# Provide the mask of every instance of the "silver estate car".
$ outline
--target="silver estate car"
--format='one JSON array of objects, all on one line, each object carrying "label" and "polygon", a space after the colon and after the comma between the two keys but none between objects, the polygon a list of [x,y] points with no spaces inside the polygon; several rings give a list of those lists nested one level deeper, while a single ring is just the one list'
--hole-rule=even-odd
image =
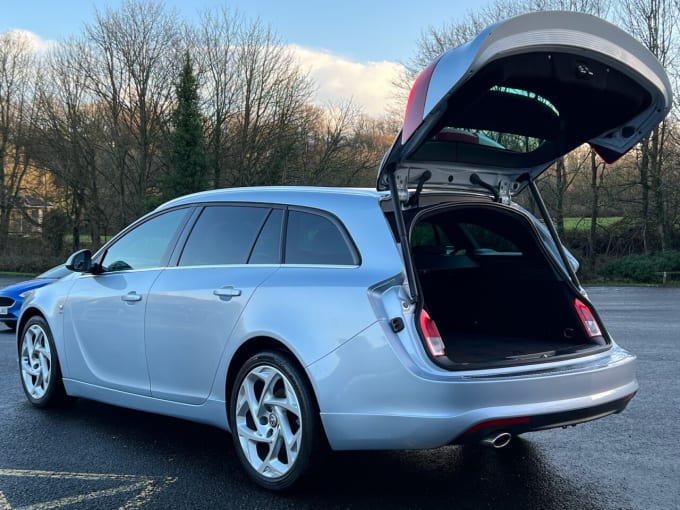
[{"label": "silver estate car", "polygon": [[[29,402],[45,408],[75,396],[206,423],[231,432],[239,460],[256,483],[273,490],[287,489],[307,474],[320,449],[415,449],[481,442],[500,449],[515,435],[585,422],[622,411],[638,389],[634,356],[615,343],[574,275],[575,265],[558,239],[533,181],[555,160],[586,142],[608,163],[624,154],[666,116],[671,104],[671,89],[665,72],[654,57],[625,32],[592,16],[546,11],[517,17],[491,27],[466,45],[444,53],[419,75],[409,98],[403,129],[380,166],[376,190],[292,187],[247,188],[210,191],[172,200],[130,225],[94,255],[85,250],[73,254],[65,264],[74,273],[31,294],[24,303],[16,330],[21,381]],[[544,219],[540,222],[512,201],[523,189],[532,194]]]}]

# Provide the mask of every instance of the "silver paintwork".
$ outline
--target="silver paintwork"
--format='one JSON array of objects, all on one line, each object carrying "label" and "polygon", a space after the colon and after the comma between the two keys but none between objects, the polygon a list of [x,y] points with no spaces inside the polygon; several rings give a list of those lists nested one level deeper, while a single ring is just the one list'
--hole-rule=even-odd
[{"label": "silver paintwork", "polygon": [[[94,275],[76,273],[38,291],[26,301],[20,320],[39,312],[51,326],[67,394],[206,423],[229,430],[226,411],[227,377],[236,351],[258,338],[268,338],[292,353],[311,383],[327,438],[334,449],[428,448],[445,445],[472,425],[488,419],[574,410],[616,400],[636,392],[635,357],[615,344],[607,351],[575,359],[508,368],[450,372],[435,365],[427,356],[415,328],[413,306],[408,304],[400,254],[379,203],[386,194],[363,190],[294,188],[258,188],[215,191],[175,201],[183,203],[220,202],[253,202],[282,203],[326,210],[342,220],[362,256],[360,266],[251,265],[162,268]],[[388,321],[402,316],[406,329],[394,334]],[[241,290],[241,295],[219,296],[213,291],[230,287]],[[142,300],[128,303],[122,299],[134,290]]]},{"label": "silver paintwork", "polygon": [[[426,169],[432,173],[427,186],[455,189],[483,189],[470,184],[470,175],[477,174],[490,184],[500,187],[510,186],[506,191],[514,195],[524,187],[517,180],[520,175],[528,172],[534,180],[553,163],[554,159],[532,161],[531,167],[483,167],[472,162],[404,161],[430,134],[430,129],[439,123],[449,108],[456,109],[462,107],[454,98],[467,82],[497,60],[523,54],[558,52],[574,54],[585,59],[602,62],[610,69],[617,69],[650,93],[650,103],[618,125],[611,125],[603,132],[581,142],[609,149],[620,156],[626,153],[666,117],[672,106],[672,86],[663,66],[653,54],[630,35],[616,26],[594,16],[575,12],[544,11],[528,13],[499,22],[486,28],[476,37],[467,43],[444,52],[430,64],[431,77],[419,83],[416,79],[413,91],[421,86],[424,99],[423,104],[416,101],[407,105],[403,129],[382,161],[378,173],[378,189],[389,189],[387,174],[394,171],[400,189],[408,184],[413,187]],[[561,129],[573,129],[566,122]]]}]

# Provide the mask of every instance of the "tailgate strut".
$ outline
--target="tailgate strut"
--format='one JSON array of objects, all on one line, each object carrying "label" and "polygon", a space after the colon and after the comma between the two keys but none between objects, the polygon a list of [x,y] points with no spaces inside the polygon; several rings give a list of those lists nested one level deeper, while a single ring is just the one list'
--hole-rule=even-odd
[{"label": "tailgate strut", "polygon": [[524,174],[519,177],[518,181],[528,181],[528,185],[532,195],[540,211],[546,226],[554,242],[562,260],[569,277],[577,288],[581,289],[580,283],[567,256],[563,245],[555,228],[546,206],[533,179],[530,178],[529,174]]},{"label": "tailgate strut", "polygon": [[404,220],[394,171],[391,169],[387,172],[389,180],[389,186],[394,212],[395,222],[399,239],[406,275],[408,286],[408,292],[412,303],[416,302],[418,297],[416,277],[413,262],[410,251],[408,238]]}]

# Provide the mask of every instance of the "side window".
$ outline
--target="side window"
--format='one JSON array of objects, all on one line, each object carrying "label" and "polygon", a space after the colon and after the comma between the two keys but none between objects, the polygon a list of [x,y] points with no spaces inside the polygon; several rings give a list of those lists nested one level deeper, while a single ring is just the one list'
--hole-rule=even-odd
[{"label": "side window", "polygon": [[281,228],[283,211],[279,209],[273,209],[260,233],[252,252],[248,260],[248,264],[278,264],[280,260]]},{"label": "side window", "polygon": [[427,222],[419,222],[413,228],[410,241],[413,253],[417,255],[447,255],[453,252],[454,248],[452,244],[448,239],[445,233],[439,225]]},{"label": "side window", "polygon": [[102,270],[107,271],[114,271],[144,269],[156,267],[160,267],[163,263],[171,242],[181,225],[189,209],[178,209],[157,216],[143,223],[126,234],[108,249],[102,261]]},{"label": "side window", "polygon": [[460,227],[472,240],[475,246],[476,251],[481,254],[485,253],[490,254],[494,253],[510,255],[521,255],[522,253],[519,247],[511,240],[497,232],[481,225],[469,223],[461,223]]},{"label": "side window", "polygon": [[343,235],[336,225],[329,219],[321,215],[299,211],[289,211],[286,235],[286,241],[285,264],[316,264],[339,265],[352,265],[356,264],[352,249],[348,245]]},{"label": "side window", "polygon": [[261,228],[266,217],[269,212],[269,208],[225,205],[227,206],[209,206],[204,209],[192,230],[186,243],[179,261],[179,266],[211,265],[242,264],[246,262],[256,237]]}]

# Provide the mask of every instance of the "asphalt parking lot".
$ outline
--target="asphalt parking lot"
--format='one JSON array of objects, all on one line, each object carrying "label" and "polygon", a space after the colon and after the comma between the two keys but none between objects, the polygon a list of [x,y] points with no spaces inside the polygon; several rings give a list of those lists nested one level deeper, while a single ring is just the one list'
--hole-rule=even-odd
[{"label": "asphalt parking lot", "polygon": [[[354,452],[331,455],[308,486],[294,494],[274,495],[256,488],[246,478],[239,467],[228,435],[214,428],[80,400],[64,410],[46,412],[32,408],[24,398],[19,382],[14,336],[0,326],[0,509],[97,508],[338,508],[575,509],[680,509],[680,442],[676,441],[680,418],[680,288],[591,288],[588,292],[618,343],[639,355],[638,374],[641,390],[623,414],[575,427],[534,433],[514,440],[505,450],[495,451],[480,446],[448,447],[430,451]],[[0,277],[0,287],[10,283]]]}]

